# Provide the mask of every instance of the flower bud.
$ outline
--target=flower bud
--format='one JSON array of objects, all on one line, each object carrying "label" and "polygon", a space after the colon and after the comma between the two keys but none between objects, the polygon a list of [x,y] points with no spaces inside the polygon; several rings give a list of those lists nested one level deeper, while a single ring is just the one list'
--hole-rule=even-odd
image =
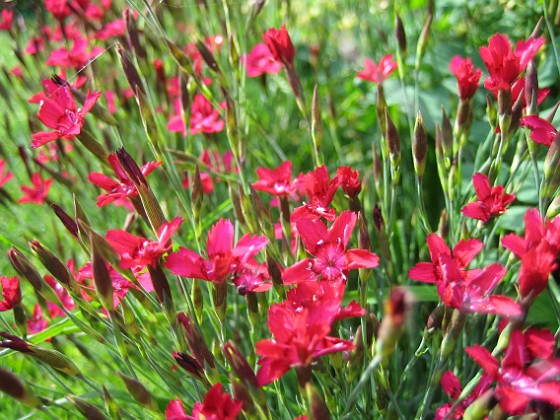
[{"label": "flower bud", "polygon": [[395,37],[397,40],[400,52],[403,57],[406,56],[407,48],[407,41],[405,32],[402,20],[397,13],[395,16]]},{"label": "flower bud", "polygon": [[91,259],[93,274],[93,278],[97,294],[104,308],[109,312],[113,311],[114,298],[113,295],[113,287],[112,280],[108,271],[106,261],[100,251],[100,247],[98,241],[98,236],[90,233]]},{"label": "flower bud", "polygon": [[142,59],[146,59],[146,50],[142,45],[139,38],[139,32],[133,15],[127,7],[124,11],[124,19],[126,23],[126,30],[128,37],[128,42],[130,47],[138,58]]},{"label": "flower bud", "polygon": [[411,292],[407,289],[403,287],[399,287],[391,290],[389,299],[384,302],[385,312],[380,327],[375,348],[375,353],[385,362],[393,353],[398,340],[404,330],[405,322],[412,310],[414,303],[414,298]]},{"label": "flower bud", "polygon": [[[560,105],[560,101],[558,101],[549,113],[545,119],[549,122],[552,122]],[[559,9],[560,11],[560,8]]]},{"label": "flower bud", "polygon": [[15,399],[26,405],[36,408],[41,407],[41,401],[25,385],[16,375],[0,367],[0,390]]},{"label": "flower bud", "polygon": [[424,55],[429,40],[429,36],[431,25],[433,18],[433,14],[430,13],[424,25],[422,30],[417,44],[416,53],[415,68],[418,69],[420,68],[420,64]]},{"label": "flower bud", "polygon": [[552,202],[549,206],[546,212],[546,216],[548,219],[552,219],[556,217],[556,216],[560,214],[560,196],[559,194]]},{"label": "flower bud", "polygon": [[160,263],[158,262],[155,267],[151,265],[148,265],[148,270],[150,274],[155,292],[159,302],[171,313],[171,308],[173,307],[173,303],[170,286]]},{"label": "flower bud", "polygon": [[331,418],[329,410],[322,397],[317,391],[313,385],[309,381],[306,385],[306,392],[307,396],[308,404],[310,408],[311,420],[327,420]]},{"label": "flower bud", "polygon": [[121,372],[117,372],[118,376],[122,379],[128,391],[133,398],[141,404],[147,408],[153,411],[158,411],[157,405],[151,394],[142,383],[135,379],[127,377]]},{"label": "flower bud", "polygon": [[177,316],[178,321],[184,328],[187,341],[190,351],[202,367],[206,364],[212,368],[215,366],[214,358],[211,352],[207,346],[204,338],[198,328],[185,313],[179,313]]},{"label": "flower bud", "polygon": [[125,76],[134,95],[137,96],[140,94],[144,96],[146,95],[140,76],[136,68],[128,56],[128,54],[123,50],[121,45],[117,43],[117,47],[116,47]]},{"label": "flower bud", "polygon": [[204,194],[203,189],[203,185],[198,164],[196,164],[195,171],[193,178],[193,184],[191,193],[191,197],[193,206],[193,214],[196,221],[200,220],[200,218],[203,202]]},{"label": "flower bud", "polygon": [[97,407],[90,403],[82,399],[72,395],[67,395],[66,398],[87,420],[106,420],[106,418],[103,414]]},{"label": "flower bud", "polygon": [[427,152],[427,136],[424,124],[422,118],[421,114],[422,113],[418,112],[414,130],[413,143],[412,141],[413,150],[414,166],[417,176],[422,179],[425,169],[426,158]]},{"label": "flower bud", "polygon": [[457,153],[457,151],[453,150],[453,129],[450,121],[445,111],[445,109],[442,105],[442,114],[441,135],[441,139],[442,143],[443,151],[446,157],[451,159],[453,155]]},{"label": "flower bud", "polygon": [[532,115],[537,114],[537,110],[538,86],[538,82],[537,67],[534,59],[531,59],[528,64],[525,77],[525,85],[524,89],[525,99],[525,103],[527,107],[527,115]]},{"label": "flower bud", "polygon": [[37,256],[43,265],[62,285],[73,293],[79,294],[80,290],[78,284],[64,263],[57,258],[54,254],[37,241],[32,241],[29,246]]},{"label": "flower bud", "polygon": [[235,374],[244,384],[249,385],[254,389],[258,389],[258,382],[253,370],[245,358],[231,340],[224,344],[224,355]]},{"label": "flower bud", "polygon": [[197,360],[191,356],[185,353],[179,352],[174,352],[173,356],[176,362],[186,371],[195,378],[203,382],[207,381],[204,375],[204,370]]},{"label": "flower bud", "polygon": [[213,305],[217,316],[222,322],[225,320],[225,316],[227,307],[227,283],[228,282],[224,281],[220,283],[212,283],[212,289]]},{"label": "flower bud", "polygon": [[211,51],[209,50],[204,41],[198,40],[196,43],[196,47],[201,56],[204,61],[212,71],[218,74],[221,74],[221,71]]},{"label": "flower bud", "polygon": [[71,235],[78,238],[78,226],[74,219],[73,219],[61,208],[55,204],[52,204],[51,207],[59,219]]},{"label": "flower bud", "polygon": [[542,189],[541,193],[544,199],[551,199],[554,195],[554,194],[560,186],[560,133],[558,133],[549,148],[544,163],[544,181],[542,184]]},{"label": "flower bud", "polygon": [[493,129],[497,127],[498,121],[496,109],[491,95],[487,94],[486,97],[487,104],[486,111],[487,116],[489,124]]},{"label": "flower bud", "polygon": [[103,384],[102,386],[102,390],[103,394],[104,404],[111,418],[112,419],[116,420],[120,420],[121,417],[120,412],[118,405],[114,399],[107,390]]},{"label": "flower bud", "polygon": [[386,128],[385,135],[387,141],[390,157],[391,155],[391,160],[396,160],[397,164],[400,159],[400,151],[401,153],[400,144],[400,138],[397,130],[391,118],[387,109],[385,109],[385,116],[384,114]]},{"label": "flower bud", "polygon": [[279,264],[271,255],[268,249],[266,249],[266,258],[267,270],[272,280],[275,287],[279,287],[283,286],[283,282],[280,267],[279,269]]},{"label": "flower bud", "polygon": [[495,406],[497,402],[496,398],[494,394],[494,389],[489,389],[480,396],[473,402],[468,406],[464,413],[464,418],[468,419],[477,420],[482,420],[487,418],[489,411]]},{"label": "flower bud", "polygon": [[322,127],[321,112],[318,94],[318,86],[319,85],[315,84],[313,94],[312,106],[311,121],[311,130],[313,143],[313,147],[315,147],[317,155],[318,154],[322,144],[323,133],[322,132]]}]

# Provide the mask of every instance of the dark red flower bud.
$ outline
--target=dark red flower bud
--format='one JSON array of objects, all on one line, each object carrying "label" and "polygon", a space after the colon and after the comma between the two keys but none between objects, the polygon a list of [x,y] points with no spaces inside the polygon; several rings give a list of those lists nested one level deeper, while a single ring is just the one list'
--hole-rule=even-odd
[{"label": "dark red flower bud", "polygon": [[232,341],[229,341],[224,344],[224,355],[226,359],[237,376],[241,381],[250,385],[254,388],[258,388],[257,378],[253,370],[245,358],[238,349]]}]

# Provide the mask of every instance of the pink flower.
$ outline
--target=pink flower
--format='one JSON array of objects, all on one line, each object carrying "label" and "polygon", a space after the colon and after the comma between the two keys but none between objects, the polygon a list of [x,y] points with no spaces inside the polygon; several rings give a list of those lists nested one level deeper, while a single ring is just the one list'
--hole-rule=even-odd
[{"label": "pink flower", "polygon": [[275,169],[269,169],[261,167],[257,168],[256,172],[259,180],[253,183],[253,189],[261,191],[280,197],[285,197],[294,193],[295,191],[295,186],[292,182],[292,161],[286,161],[277,168]]},{"label": "pink flower", "polygon": [[349,270],[360,268],[374,268],[378,266],[379,259],[374,253],[361,249],[354,249],[346,250],[350,237],[356,222],[356,214],[350,211],[344,211],[334,222],[329,230],[322,222],[308,219],[301,219],[296,223],[299,234],[307,251],[316,258],[307,258],[286,269],[282,276],[284,284],[295,284],[319,279],[331,281],[346,281]]},{"label": "pink flower", "polygon": [[[446,404],[437,409],[434,420],[441,420],[446,417],[452,420],[459,420],[463,418],[466,409],[489,388],[493,378],[484,375],[479,381],[475,387],[471,392],[455,409],[452,414],[448,414],[455,403],[451,402]],[[441,378],[440,383],[444,391],[451,399],[456,400],[458,399],[463,389],[457,377],[449,370],[444,373]]]},{"label": "pink flower", "polygon": [[276,61],[281,62],[284,66],[289,67],[293,66],[293,62],[295,57],[295,49],[284,24],[280,29],[271,28],[262,36],[272,56]]},{"label": "pink flower", "polygon": [[45,202],[48,193],[53,181],[52,179],[42,179],[39,173],[33,173],[31,177],[32,186],[21,186],[21,191],[25,194],[17,201],[22,204],[25,203],[30,203],[41,204]]},{"label": "pink flower", "polygon": [[[430,283],[437,283],[443,281],[442,264],[442,256],[450,257],[457,263],[457,267],[461,270],[462,277],[476,276],[480,270],[464,270],[470,263],[483,247],[483,243],[476,239],[463,240],[459,241],[452,252],[441,237],[434,233],[428,235],[427,240],[430,256],[432,262],[420,262],[408,271],[408,277],[414,280]],[[449,264],[449,259],[445,261]]]},{"label": "pink flower", "polygon": [[[138,196],[138,192],[133,182],[131,181],[122,167],[116,155],[117,154],[110,154],[108,160],[117,178],[117,181],[101,173],[92,172],[89,176],[89,181],[95,185],[100,187],[108,192],[105,194],[101,194],[97,199],[97,206],[101,207],[114,202],[118,205],[132,209],[130,202],[125,199]],[[146,177],[163,162],[149,162],[141,167],[142,174]]]},{"label": "pink flower", "polygon": [[521,40],[516,44],[515,51],[512,51],[512,46],[507,36],[500,34],[495,34],[490,39],[488,47],[481,47],[479,51],[482,59],[487,68],[489,73],[489,77],[485,79],[484,85],[487,90],[504,90],[509,91],[514,83],[521,75],[530,61],[544,43],[543,37],[535,38],[529,38],[527,41]]},{"label": "pink flower", "polygon": [[463,58],[458,55],[452,58],[449,67],[450,71],[456,76],[461,100],[467,100],[473,97],[479,85],[479,80],[482,74],[481,69],[475,69],[470,58]]},{"label": "pink flower", "polygon": [[491,218],[500,216],[504,214],[508,205],[515,200],[515,195],[504,193],[504,188],[500,185],[492,187],[487,177],[480,173],[476,173],[473,177],[473,184],[477,195],[478,201],[469,203],[463,207],[462,212],[467,217],[477,219],[487,223]]},{"label": "pink flower", "polygon": [[[28,334],[36,334],[44,330],[48,327],[48,321],[44,318],[42,309],[37,303],[34,307],[33,313],[31,318],[27,320],[27,330]],[[50,342],[50,339],[46,340]]]},{"label": "pink flower", "polygon": [[323,165],[308,173],[304,177],[304,185],[305,191],[308,197],[308,202],[294,210],[291,215],[291,222],[296,222],[301,218],[318,219],[323,216],[326,220],[333,221],[336,216],[336,209],[328,208],[336,191],[340,185],[341,179],[337,177],[330,179],[327,168]]},{"label": "pink flower", "polygon": [[280,72],[282,68],[282,64],[275,59],[266,44],[260,43],[255,45],[251,51],[246,57],[245,62],[246,64],[247,76],[252,77],[257,77],[266,74],[276,74]]},{"label": "pink flower", "polygon": [[0,14],[0,30],[3,31],[8,31],[11,29],[13,18],[13,11],[8,9],[3,9]]},{"label": "pink flower", "polygon": [[40,36],[35,36],[30,39],[25,50],[25,53],[29,55],[34,55],[38,53],[39,52],[44,50],[44,42],[42,37]]},{"label": "pink flower", "polygon": [[61,86],[42,101],[39,111],[37,115],[41,122],[46,126],[54,130],[50,132],[41,132],[33,134],[32,147],[35,148],[39,147],[58,138],[72,136],[80,134],[84,121],[85,116],[91,109],[97,101],[101,94],[101,92],[88,93],[84,105],[81,109],[77,109],[76,104],[69,88],[65,86]]},{"label": "pink flower", "polygon": [[179,216],[170,222],[164,222],[158,231],[158,241],[151,241],[141,237],[136,236],[122,230],[108,230],[106,236],[108,241],[121,257],[119,265],[124,269],[132,268],[138,266],[155,266],[162,256],[171,249],[171,245],[170,241],[171,237],[179,228],[183,221]]},{"label": "pink flower", "polygon": [[20,304],[22,299],[20,285],[18,277],[12,277],[0,276],[0,282],[2,286],[2,295],[3,299],[0,303],[0,312],[7,311],[11,309],[15,306]]},{"label": "pink flower", "polygon": [[536,361],[530,360],[526,347],[526,339],[521,331],[515,329],[511,334],[509,343],[501,363],[485,348],[479,345],[465,348],[468,355],[483,369],[485,374],[497,382],[496,391],[496,396],[502,409],[509,415],[520,415],[526,412],[529,404],[535,401],[541,401],[553,405],[557,410],[560,406],[560,383],[556,380],[560,372],[560,359],[553,359]]},{"label": "pink flower", "polygon": [[1,188],[9,182],[13,177],[13,173],[7,170],[6,169],[6,160],[2,159],[0,159],[0,188]]},{"label": "pink flower", "polygon": [[71,11],[67,4],[67,0],[44,0],[44,3],[46,10],[53,14],[56,19],[61,20],[70,15]]},{"label": "pink flower", "polygon": [[359,178],[359,172],[356,170],[352,170],[352,168],[347,166],[342,166],[337,169],[337,174],[336,176],[339,180],[341,188],[348,197],[353,198],[360,193],[362,188],[362,184]]},{"label": "pink flower", "polygon": [[268,243],[267,237],[244,235],[233,247],[233,226],[229,220],[221,219],[211,228],[208,234],[207,247],[207,260],[189,249],[181,247],[177,252],[170,253],[166,260],[165,266],[175,274],[188,277],[219,283],[224,282],[228,275],[237,273],[244,268],[247,263],[252,265],[256,264],[254,258]]},{"label": "pink flower", "polygon": [[166,420],[189,420],[184,409],[181,399],[176,400],[171,400],[167,406],[164,414]]},{"label": "pink flower", "polygon": [[537,143],[542,144],[546,146],[550,146],[558,134],[558,132],[554,126],[551,123],[544,119],[535,115],[528,115],[521,119],[520,126],[529,128],[531,133],[530,138]]},{"label": "pink flower", "polygon": [[87,49],[87,39],[80,36],[75,38],[74,37],[73,46],[71,50],[64,48],[53,50],[45,63],[49,66],[58,66],[66,68],[73,68],[80,71],[88,62],[96,57],[104,51],[103,48],[95,48],[88,52]]},{"label": "pink flower", "polygon": [[238,415],[241,411],[243,405],[241,401],[233,400],[230,394],[223,392],[223,388],[220,383],[216,383],[207,393],[202,403],[200,402],[195,403],[192,413],[192,418],[196,420],[233,420],[237,419]]},{"label": "pink flower", "polygon": [[122,19],[117,19],[108,23],[100,30],[96,33],[95,38],[101,40],[107,40],[113,37],[119,37],[124,35],[126,30],[126,22]]},{"label": "pink flower", "polygon": [[556,258],[560,250],[560,218],[556,217],[553,221],[547,220],[544,226],[538,209],[528,209],[524,218],[525,224],[525,234],[524,238],[511,234],[506,235],[501,242],[503,246],[513,252],[515,256],[521,259],[521,266],[518,277],[520,295],[524,298],[528,297],[532,300],[547,287],[550,274],[557,268]]},{"label": "pink flower", "polygon": [[268,316],[268,326],[275,340],[262,340],[256,343],[256,353],[262,357],[258,363],[261,367],[257,375],[257,379],[260,386],[265,385],[279,378],[292,368],[309,368],[314,359],[335,352],[352,350],[355,346],[349,341],[328,335],[333,322],[349,317],[362,316],[364,312],[355,301],[346,308],[340,308],[345,286],[342,282],[334,283],[323,282],[303,284],[287,292],[287,300],[280,304],[275,304],[270,308]]},{"label": "pink flower", "polygon": [[190,126],[191,134],[197,134],[201,132],[206,133],[213,133],[222,131],[224,127],[224,121],[219,119],[220,115],[219,111],[213,108],[209,101],[201,94],[195,94],[191,109]]},{"label": "pink flower", "polygon": [[370,81],[381,85],[398,66],[397,62],[393,58],[392,54],[389,54],[382,57],[378,65],[376,65],[374,61],[368,58],[364,59],[364,67],[366,68],[358,73],[357,77],[363,80]]}]

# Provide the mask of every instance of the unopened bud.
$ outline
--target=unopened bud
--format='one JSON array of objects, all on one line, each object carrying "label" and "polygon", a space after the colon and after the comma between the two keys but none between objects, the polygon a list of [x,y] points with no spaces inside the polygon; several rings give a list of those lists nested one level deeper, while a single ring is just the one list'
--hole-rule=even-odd
[{"label": "unopened bud", "polygon": [[385,114],[387,107],[387,105],[381,84],[379,84],[377,89],[376,106],[376,110],[377,118],[381,133],[385,134],[387,130],[385,118]]},{"label": "unopened bud", "polygon": [[324,400],[312,384],[309,381],[306,385],[306,391],[308,403],[312,420],[327,420],[331,418],[330,413],[326,404]]},{"label": "unopened bud", "polygon": [[136,68],[128,56],[128,54],[123,50],[121,45],[117,43],[117,52],[120,58],[121,64],[130,87],[135,96],[139,94],[146,95],[140,76]]},{"label": "unopened bud", "polygon": [[430,331],[437,330],[441,328],[445,311],[445,306],[439,304],[430,314],[426,323],[426,328]]},{"label": "unopened bud", "polygon": [[319,85],[315,84],[313,94],[312,106],[311,123],[311,131],[312,135],[313,145],[318,153],[321,147],[322,143],[323,134],[322,133],[322,124],[320,104],[318,94],[318,86]]},{"label": "unopened bud", "polygon": [[61,208],[55,204],[52,204],[51,207],[59,219],[71,235],[78,238],[78,226],[74,219],[73,219]]},{"label": "unopened bud", "polygon": [[552,219],[556,217],[556,216],[560,214],[560,196],[559,194],[552,202],[549,206],[546,212],[546,216],[548,219]]},{"label": "unopened bud", "polygon": [[441,136],[441,140],[444,153],[446,157],[451,158],[454,153],[457,153],[453,149],[453,129],[450,121],[445,111],[445,109],[442,105],[442,113]]},{"label": "unopened bud", "polygon": [[524,109],[524,97],[523,92],[524,94],[523,88],[512,108],[512,112],[511,117],[510,124],[508,128],[508,132],[513,134],[517,131],[519,127],[523,109]]},{"label": "unopened bud", "polygon": [[199,220],[202,208],[204,194],[203,187],[202,179],[201,178],[198,163],[195,168],[195,172],[193,176],[192,190],[191,194],[193,206],[193,213],[195,220]]},{"label": "unopened bud", "polygon": [[400,160],[400,138],[397,130],[391,118],[387,109],[385,109],[385,116],[384,114],[386,128],[385,135],[388,145],[389,153],[391,156],[391,158],[397,161]]},{"label": "unopened bud", "polygon": [[414,130],[413,142],[412,143],[413,149],[414,167],[417,175],[420,179],[423,176],[425,169],[427,150],[427,136],[424,124],[422,118],[421,114],[422,113],[418,112]]},{"label": "unopened bud", "polygon": [[464,413],[464,419],[481,420],[487,418],[489,411],[496,405],[497,401],[494,389],[489,389],[468,406]]},{"label": "unopened bud", "polygon": [[373,210],[373,218],[374,224],[377,230],[380,231],[384,226],[384,222],[382,214],[380,207],[376,204],[375,203]]},{"label": "unopened bud", "polygon": [[279,287],[283,286],[283,282],[280,268],[278,262],[273,258],[268,250],[266,250],[266,257],[267,269],[275,287]]},{"label": "unopened bud", "polygon": [[181,352],[172,353],[175,360],[179,365],[181,367],[187,372],[197,379],[202,380],[200,381],[205,381],[206,379],[204,375],[204,370],[200,364],[196,359],[189,355]]},{"label": "unopened bud", "polygon": [[91,234],[90,240],[93,278],[96,290],[99,298],[104,308],[110,312],[113,310],[113,286],[111,277],[107,268],[107,264],[100,251],[100,246],[96,235]]},{"label": "unopened bud", "polygon": [[118,405],[115,400],[110,394],[104,385],[102,385],[102,390],[103,394],[104,404],[111,418],[111,419],[118,420],[121,418],[120,411]]},{"label": "unopened bud", "polygon": [[487,94],[486,97],[487,106],[486,108],[486,112],[489,124],[493,128],[497,127],[498,123],[497,112],[491,95]]},{"label": "unopened bud", "polygon": [[78,294],[80,290],[78,284],[64,263],[57,258],[54,254],[37,241],[30,242],[30,247],[37,256],[46,269],[66,288],[72,292]]},{"label": "unopened bud", "polygon": [[204,42],[199,39],[196,43],[196,47],[202,57],[204,61],[212,71],[218,74],[221,74],[221,71],[213,55]]},{"label": "unopened bud", "polygon": [[362,212],[358,213],[357,223],[359,228],[358,235],[358,245],[360,249],[371,251],[372,249],[372,243],[371,238],[369,234],[366,222]]},{"label": "unopened bud", "polygon": [[203,318],[202,317],[203,313],[204,301],[200,283],[199,281],[193,281],[191,289],[191,301],[192,299],[195,314],[199,322],[201,322]]},{"label": "unopened bud", "polygon": [[225,320],[225,316],[227,307],[227,283],[228,282],[224,281],[219,283],[212,283],[212,289],[213,305],[217,316],[222,322]]},{"label": "unopened bud", "polygon": [[41,407],[41,402],[25,385],[16,375],[0,367],[0,390],[15,399],[29,406],[36,408]]},{"label": "unopened bud", "polygon": [[420,64],[424,55],[429,40],[429,36],[431,25],[433,18],[433,14],[429,14],[421,32],[417,45],[416,53],[415,68],[418,69],[420,68]]},{"label": "unopened bud", "polygon": [[124,19],[126,23],[126,29],[128,37],[128,41],[130,46],[138,58],[142,59],[146,59],[146,50],[142,45],[139,38],[139,32],[133,15],[128,8],[124,10]]},{"label": "unopened bud", "polygon": [[159,302],[169,311],[173,306],[173,304],[170,286],[160,263],[157,263],[155,267],[151,265],[148,265],[148,270],[150,274],[155,292]]},{"label": "unopened bud", "polygon": [[542,184],[542,189],[541,193],[544,199],[548,199],[552,198],[557,189],[560,187],[560,133],[555,137],[548,150],[544,163],[544,181]]},{"label": "unopened bud", "polygon": [[118,376],[122,379],[128,391],[134,399],[147,408],[153,411],[157,411],[157,407],[156,403],[151,394],[142,383],[135,379],[125,376],[122,372],[117,372]]},{"label": "unopened bud", "polygon": [[397,13],[395,16],[395,37],[397,40],[400,52],[403,57],[406,56],[407,48],[407,41],[405,32],[402,20]]},{"label": "unopened bud", "polygon": [[206,364],[212,368],[215,367],[214,358],[205,341],[199,329],[186,314],[180,313],[177,317],[178,321],[185,328],[187,342],[190,350],[193,355],[202,367]]},{"label": "unopened bud", "polygon": [[537,114],[537,110],[538,86],[538,82],[537,67],[534,59],[531,59],[528,64],[525,77],[525,103],[527,107],[527,115],[532,115]]},{"label": "unopened bud", "polygon": [[97,407],[90,403],[82,399],[72,395],[67,395],[66,398],[87,420],[106,420],[106,418],[103,414]]},{"label": "unopened bud", "polygon": [[[557,111],[560,106],[560,101],[558,101],[549,113],[545,119],[549,122],[552,122],[555,116]],[[560,11],[560,8],[559,9]]]},{"label": "unopened bud", "polygon": [[235,373],[237,377],[244,383],[251,386],[256,389],[258,386],[258,382],[253,370],[239,350],[232,341],[229,341],[224,344],[224,355],[226,359]]}]

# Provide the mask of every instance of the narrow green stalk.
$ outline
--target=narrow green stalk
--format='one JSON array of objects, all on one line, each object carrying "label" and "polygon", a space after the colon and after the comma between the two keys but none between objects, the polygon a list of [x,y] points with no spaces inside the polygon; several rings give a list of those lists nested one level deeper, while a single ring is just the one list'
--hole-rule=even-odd
[{"label": "narrow green stalk", "polygon": [[372,374],[376,368],[380,365],[381,361],[381,357],[377,354],[371,361],[366,368],[363,373],[358,383],[354,389],[349,396],[344,410],[341,416],[343,417],[351,411],[352,407],[356,400],[361,390],[372,378]]}]

